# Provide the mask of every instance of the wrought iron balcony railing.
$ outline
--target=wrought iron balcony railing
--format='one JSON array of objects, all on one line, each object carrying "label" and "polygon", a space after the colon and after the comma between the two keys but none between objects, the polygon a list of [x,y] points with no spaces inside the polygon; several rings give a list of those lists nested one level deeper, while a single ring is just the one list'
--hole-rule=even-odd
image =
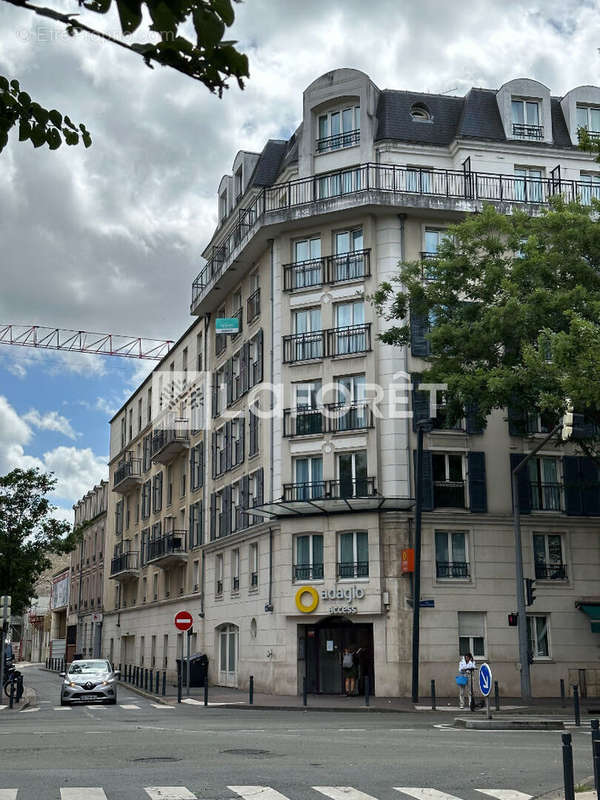
[{"label": "wrought iron balcony railing", "polygon": [[367,352],[371,350],[371,323],[341,327],[305,333],[287,335],[283,337],[284,363],[292,363],[302,361],[317,360],[322,358],[356,354]]},{"label": "wrought iron balcony railing", "polygon": [[562,484],[554,482],[530,482],[530,497],[532,510],[536,510],[561,511],[561,504]]},{"label": "wrought iron balcony railing", "polygon": [[146,560],[147,562],[173,555],[183,555],[187,553],[187,531],[183,530],[174,530],[158,538],[146,540]]},{"label": "wrought iron balcony railing", "polygon": [[319,408],[304,408],[301,407],[292,409],[284,409],[284,437],[303,436],[317,434],[323,434],[326,430],[326,421],[323,414],[323,410]]},{"label": "wrought iron balcony railing", "polygon": [[341,579],[364,578],[369,576],[369,561],[359,561],[357,562],[339,562],[337,565],[337,577]]},{"label": "wrought iron balcony railing", "polygon": [[284,265],[284,291],[290,291],[328,284],[333,284],[363,279],[370,276],[370,249],[355,251],[292,263]]},{"label": "wrought iron balcony railing", "polygon": [[235,313],[232,313],[231,318],[234,318],[238,320],[238,333],[232,335],[232,341],[238,337],[243,331],[243,310],[241,306]]},{"label": "wrought iron balcony railing", "polygon": [[373,427],[373,413],[365,401],[360,403],[347,403],[329,404],[322,408],[301,407],[288,409],[284,409],[284,436],[289,437],[321,434],[327,432],[334,433],[365,429]]},{"label": "wrought iron balcony railing", "polygon": [[519,123],[513,123],[513,136],[521,138],[539,140],[543,140],[544,136],[544,126]]},{"label": "wrought iron balcony railing", "polygon": [[151,443],[151,456],[153,460],[159,460],[162,454],[169,458],[189,446],[189,432],[182,427],[180,428],[157,429],[153,433]]},{"label": "wrought iron balcony railing", "polygon": [[360,143],[360,128],[355,130],[339,133],[332,136],[320,138],[316,140],[316,149],[317,153],[321,153],[352,146]]},{"label": "wrought iron balcony railing", "polygon": [[326,281],[326,258],[316,258],[283,265],[284,275],[284,291],[292,291],[298,289],[303,289],[321,285]]},{"label": "wrought iron balcony railing", "polygon": [[307,501],[325,498],[327,496],[326,489],[327,485],[325,481],[316,481],[312,482],[304,482],[284,484],[283,489],[283,501]]},{"label": "wrought iron balcony railing", "polygon": [[353,478],[349,476],[336,480],[332,480],[328,482],[329,497],[333,499],[348,499],[369,497],[377,494],[375,487],[375,477],[357,477]]},{"label": "wrought iron balcony railing", "polygon": [[304,361],[322,359],[325,355],[326,331],[321,330],[314,332],[288,335],[283,337],[283,359],[284,363],[292,363],[300,361]]},{"label": "wrought iron balcony railing", "polygon": [[110,575],[112,576],[127,571],[137,571],[139,568],[139,552],[130,551],[115,556],[111,561],[111,568]]},{"label": "wrought iron balcony railing", "polygon": [[136,459],[129,459],[118,466],[114,474],[114,487],[116,487],[124,481],[128,479],[133,479],[136,483],[139,478],[141,481],[141,459],[134,458]]},{"label": "wrought iron balcony railing", "polygon": [[434,506],[448,508],[465,508],[465,485],[464,481],[434,481]]},{"label": "wrought iron balcony railing", "polygon": [[377,495],[374,477],[354,478],[350,477],[333,480],[310,482],[289,483],[283,485],[283,502],[341,499],[352,499],[372,497]]},{"label": "wrought iron balcony railing", "polygon": [[324,569],[323,564],[301,564],[293,566],[292,575],[292,579],[295,581],[321,580],[324,576]]},{"label": "wrought iron balcony railing", "polygon": [[535,576],[537,580],[560,580],[564,581],[567,580],[567,574],[566,565],[541,562],[535,562]]},{"label": "wrought iron balcony railing", "polygon": [[436,574],[438,579],[464,579],[469,578],[470,575],[468,562],[438,562],[436,564]]},{"label": "wrought iron balcony railing", "polygon": [[327,331],[328,338],[327,342],[328,356],[336,356],[363,353],[371,350],[371,323],[362,324],[343,327],[334,328]]}]

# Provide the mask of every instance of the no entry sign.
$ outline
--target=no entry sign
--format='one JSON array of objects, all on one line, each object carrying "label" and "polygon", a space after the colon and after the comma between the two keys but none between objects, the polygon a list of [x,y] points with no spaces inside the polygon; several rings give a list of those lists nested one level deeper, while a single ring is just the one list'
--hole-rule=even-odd
[{"label": "no entry sign", "polygon": [[193,625],[193,618],[191,613],[186,611],[179,611],[175,616],[174,620],[175,626],[178,630],[182,631],[186,631],[190,629]]}]

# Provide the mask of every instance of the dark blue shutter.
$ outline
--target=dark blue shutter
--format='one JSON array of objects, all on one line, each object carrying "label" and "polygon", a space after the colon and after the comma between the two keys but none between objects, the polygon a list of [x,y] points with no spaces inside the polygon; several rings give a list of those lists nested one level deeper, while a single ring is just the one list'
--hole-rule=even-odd
[{"label": "dark blue shutter", "polygon": [[212,478],[215,479],[218,474],[218,463],[217,440],[217,433],[213,431],[212,434],[211,448],[212,452],[211,456],[212,466]]},{"label": "dark blue shutter", "polygon": [[[531,513],[531,497],[529,475],[527,469],[527,465],[517,473],[518,485],[518,494],[519,510],[521,514]],[[524,458],[524,454],[510,453],[510,463],[511,473],[509,477],[512,487],[512,471]]]},{"label": "dark blue shutter", "polygon": [[509,434],[512,436],[522,436],[526,435],[526,421],[524,413],[520,409],[510,406],[508,408],[508,420]]},{"label": "dark blue shutter", "polygon": [[231,517],[232,495],[232,488],[230,484],[224,488],[222,498],[222,510],[224,526],[223,524],[224,531],[223,529],[220,535],[229,535],[231,532]]},{"label": "dark blue shutter", "polygon": [[190,488],[193,490],[197,488],[196,479],[196,448],[192,447],[190,451],[190,480],[191,484]]},{"label": "dark blue shutter", "polygon": [[[245,475],[241,478],[240,485],[240,506],[244,511],[248,508],[249,500],[249,475]],[[242,512],[240,519],[241,528],[247,528],[249,524],[249,514]]]},{"label": "dark blue shutter", "polygon": [[466,429],[466,433],[473,435],[482,434],[484,426],[480,422],[478,418],[479,416],[479,407],[476,401],[466,405],[465,409]]},{"label": "dark blue shutter", "polygon": [[250,388],[249,367],[249,359],[250,345],[248,341],[243,344],[241,349],[240,360],[240,391],[241,395],[245,394]]},{"label": "dark blue shutter", "polygon": [[596,516],[600,515],[600,492],[598,467],[594,459],[587,457],[582,457],[580,461],[582,485],[583,507],[584,514],[590,516]]},{"label": "dark blue shutter", "polygon": [[430,418],[430,411],[429,392],[423,391],[416,389],[421,382],[421,376],[418,372],[411,375],[412,393],[412,417],[413,431],[417,432],[417,423],[422,420]]},{"label": "dark blue shutter", "polygon": [[[422,499],[422,507],[423,511],[432,511],[434,507],[433,467],[432,464],[432,452],[424,449],[423,452],[423,476]],[[417,476],[417,451],[413,451],[414,461],[414,475],[415,497],[416,499]]]},{"label": "dark blue shutter", "polygon": [[234,400],[233,393],[233,363],[231,358],[225,363],[224,372],[224,376],[226,387],[227,407],[231,406]]},{"label": "dark blue shutter", "polygon": [[258,452],[258,416],[251,410],[249,410],[249,450],[248,454],[250,458]]},{"label": "dark blue shutter", "polygon": [[218,373],[214,372],[212,376],[212,417],[214,418],[219,415],[219,410],[218,406],[219,396]]},{"label": "dark blue shutter", "polygon": [[231,420],[226,422],[225,427],[224,433],[225,439],[225,471],[231,470],[232,466],[232,425]]},{"label": "dark blue shutter", "polygon": [[474,513],[482,513],[487,512],[487,497],[486,480],[485,453],[481,452],[468,452],[468,472],[470,511]]},{"label": "dark blue shutter", "polygon": [[205,455],[204,448],[204,441],[201,441],[196,448],[198,452],[197,457],[196,466],[198,473],[198,477],[197,486],[201,488],[204,484],[204,459]]},{"label": "dark blue shutter", "polygon": [[411,352],[413,356],[427,356],[430,352],[429,342],[426,337],[429,332],[429,326],[427,316],[411,311],[410,316],[411,346]]},{"label": "dark blue shutter", "polygon": [[[262,467],[257,471],[257,495],[255,499],[255,505],[259,506],[263,505],[264,501],[264,471]],[[257,524],[263,521],[263,518],[260,516],[254,515],[254,523]]]},{"label": "dark blue shutter", "polygon": [[582,515],[584,512],[581,469],[580,458],[576,456],[563,456],[563,477],[565,500],[565,510],[568,515]]},{"label": "dark blue shutter", "polygon": [[210,499],[210,540],[213,541],[216,539],[216,493],[212,492]]},{"label": "dark blue shutter", "polygon": [[189,545],[192,549],[195,545],[195,513],[196,509],[194,504],[191,504],[189,508]]},{"label": "dark blue shutter", "polygon": [[245,458],[245,434],[246,422],[245,417],[239,417],[239,431],[240,435],[239,442],[239,459],[237,463],[240,464],[244,462]]},{"label": "dark blue shutter", "polygon": [[261,327],[257,333],[256,337],[257,345],[257,359],[256,378],[256,382],[259,383],[263,380],[263,376],[264,372],[263,367],[263,331]]}]

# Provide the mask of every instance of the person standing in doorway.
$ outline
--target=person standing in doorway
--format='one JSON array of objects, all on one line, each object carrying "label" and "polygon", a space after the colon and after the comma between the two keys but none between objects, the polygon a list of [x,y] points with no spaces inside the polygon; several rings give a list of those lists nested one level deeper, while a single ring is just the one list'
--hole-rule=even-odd
[{"label": "person standing in doorway", "polygon": [[467,694],[469,708],[472,700],[470,677],[472,673],[476,668],[472,653],[467,653],[460,658],[459,667],[459,674],[456,679],[459,689],[459,706],[462,710],[465,706],[465,693]]},{"label": "person standing in doorway", "polygon": [[342,666],[345,686],[344,687],[346,696],[354,695],[356,687],[356,680],[358,672],[358,665],[357,656],[360,650],[353,650],[350,648],[344,648],[342,659]]}]

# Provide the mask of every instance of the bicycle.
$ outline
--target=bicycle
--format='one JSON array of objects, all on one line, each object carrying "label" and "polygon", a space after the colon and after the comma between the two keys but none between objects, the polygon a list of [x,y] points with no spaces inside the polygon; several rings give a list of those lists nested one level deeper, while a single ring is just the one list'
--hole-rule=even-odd
[{"label": "bicycle", "polygon": [[10,698],[12,692],[13,698],[18,703],[24,692],[23,676],[21,672],[13,668],[10,670],[9,675],[5,678],[3,687],[5,695]]}]

